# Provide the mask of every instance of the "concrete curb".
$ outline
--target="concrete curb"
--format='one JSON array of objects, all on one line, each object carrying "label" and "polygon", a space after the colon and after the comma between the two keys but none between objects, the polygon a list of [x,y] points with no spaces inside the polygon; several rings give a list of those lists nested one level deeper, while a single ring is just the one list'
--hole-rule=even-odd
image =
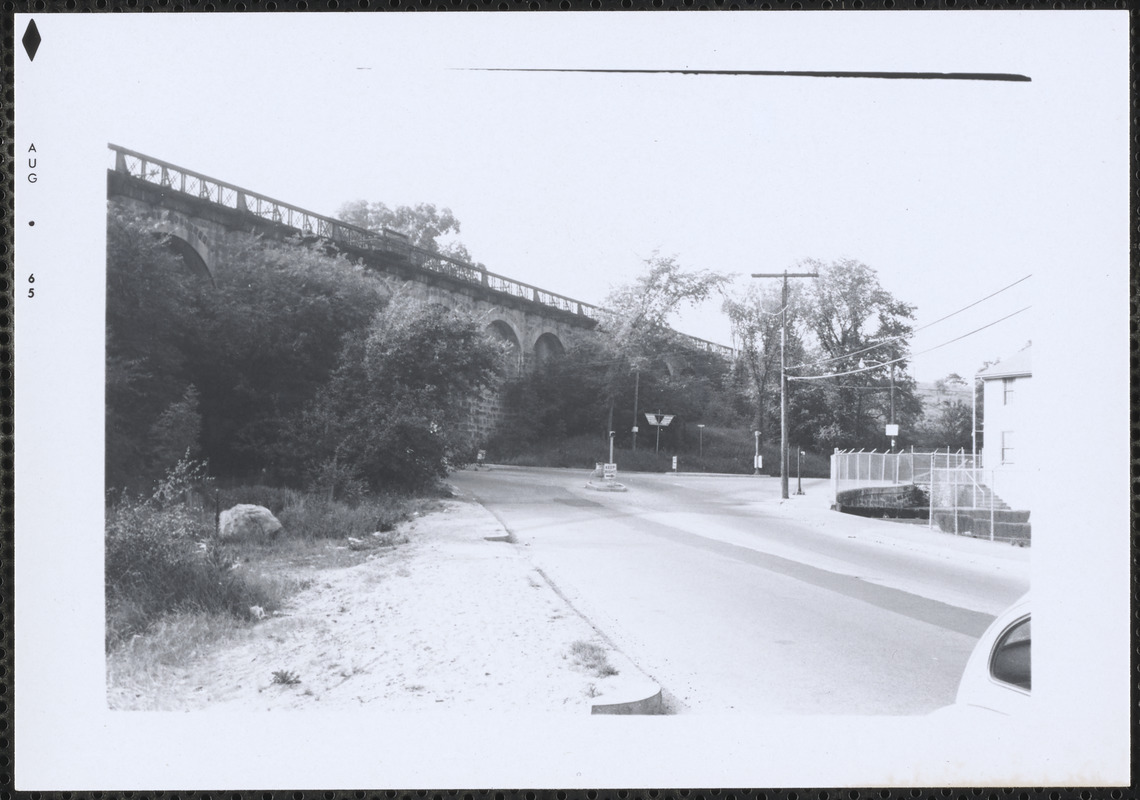
[{"label": "concrete curb", "polygon": [[661,690],[658,686],[656,692],[649,696],[642,699],[613,703],[595,704],[591,706],[591,715],[660,715],[664,713],[664,709]]},{"label": "concrete curb", "polygon": [[[519,550],[515,549],[519,559],[524,560],[573,614],[577,616],[601,636],[607,647],[607,654],[617,672],[612,676],[598,679],[596,701],[587,703],[590,715],[656,715],[665,713],[661,686],[651,679],[579,610],[545,572]],[[517,544],[514,534],[499,517],[472,497],[452,485],[453,495],[449,502],[478,509],[485,518],[473,525],[470,534],[470,541]]]},{"label": "concrete curb", "polygon": [[590,703],[590,715],[659,715],[665,713],[661,686],[641,670],[630,658],[620,651],[610,638],[582,613],[542,568],[535,565],[535,570],[570,610],[595,630],[608,647],[607,656],[613,660],[616,674],[599,680],[602,690],[598,695],[599,701]]}]

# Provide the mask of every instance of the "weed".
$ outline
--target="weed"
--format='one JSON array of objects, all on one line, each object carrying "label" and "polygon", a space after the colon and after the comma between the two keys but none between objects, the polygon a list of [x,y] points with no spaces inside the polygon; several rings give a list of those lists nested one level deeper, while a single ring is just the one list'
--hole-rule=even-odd
[{"label": "weed", "polygon": [[276,685],[295,685],[300,683],[300,677],[295,673],[289,670],[275,670],[272,676],[272,683]]},{"label": "weed", "polygon": [[571,645],[570,652],[577,663],[593,673],[598,677],[606,677],[618,674],[618,670],[609,662],[606,649],[595,644],[579,640]]},{"label": "weed", "polygon": [[124,496],[107,508],[105,526],[105,574],[107,617],[105,641],[108,648],[127,637],[137,634],[164,614],[176,611],[221,612],[244,618],[253,605],[272,611],[281,601],[272,586],[240,570],[236,550],[213,537],[212,513],[192,507],[185,499],[188,485],[197,479],[197,469],[192,463],[180,462],[150,498],[140,499]]},{"label": "weed", "polygon": [[366,498],[354,503],[331,501],[311,495],[296,494],[277,515],[283,526],[290,534],[304,539],[339,538],[351,537],[362,540],[377,532],[388,533],[394,530],[399,523],[411,517],[414,513],[430,510],[437,505],[434,501],[400,495]]}]

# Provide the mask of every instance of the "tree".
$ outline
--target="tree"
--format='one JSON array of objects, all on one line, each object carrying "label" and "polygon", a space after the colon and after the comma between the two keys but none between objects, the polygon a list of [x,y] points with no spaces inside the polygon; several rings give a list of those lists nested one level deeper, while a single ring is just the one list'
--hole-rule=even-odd
[{"label": "tree", "polygon": [[198,312],[196,335],[186,357],[200,395],[203,451],[219,474],[248,477],[267,471],[290,482],[299,479],[296,462],[285,443],[289,422],[328,381],[345,338],[367,327],[374,314],[384,306],[390,288],[374,273],[357,268],[345,258],[330,256],[317,246],[298,242],[272,243],[251,238],[234,244],[217,277],[218,287]]},{"label": "tree", "polygon": [[369,203],[363,199],[344,203],[338,211],[338,218],[348,223],[374,232],[395,231],[408,236],[412,245],[468,263],[474,263],[465,245],[453,238],[449,240],[443,238],[460,234],[460,223],[449,208],[439,209],[432,203],[419,203],[414,206],[397,205],[394,209],[381,202]]},{"label": "tree", "polygon": [[834,374],[835,399],[830,405],[833,418],[825,437],[819,438],[832,446],[861,447],[884,439],[877,425],[889,418],[890,398],[890,362],[894,367],[895,422],[910,425],[921,411],[921,404],[914,395],[914,381],[907,373],[906,349],[911,333],[914,307],[897,299],[880,285],[876,270],[856,260],[843,259],[829,264],[811,259],[798,265],[820,275],[806,286],[805,323],[819,348],[821,358],[807,369],[797,371],[800,377],[812,379],[809,369],[819,376]]},{"label": "tree", "polygon": [[197,388],[191,383],[180,398],[168,405],[151,427],[149,434],[152,441],[156,464],[160,469],[167,470],[175,466],[180,460],[196,458],[200,453],[201,416],[199,410]]},{"label": "tree", "polygon": [[[202,281],[190,272],[168,244],[168,238],[155,230],[153,223],[115,204],[109,204],[107,224],[106,365],[105,378],[105,473],[107,485],[140,489],[164,473],[172,453],[151,436],[161,415],[179,403],[193,380],[186,353],[195,336],[196,313],[201,304]],[[173,456],[182,456],[187,442]]]},{"label": "tree", "polygon": [[109,486],[142,485],[162,474],[172,456],[197,447],[218,476],[243,477],[269,470],[296,479],[295,461],[282,439],[288,422],[327,382],[346,334],[366,327],[390,290],[376,275],[300,242],[266,243],[252,237],[233,241],[215,276],[216,287],[189,272],[150,220],[135,217],[113,204],[108,216],[106,473]]},{"label": "tree", "polygon": [[729,282],[728,276],[707,270],[686,270],[677,263],[675,257],[662,257],[656,253],[645,261],[646,269],[630,284],[613,289],[605,301],[607,311],[603,313],[597,329],[600,354],[607,361],[603,385],[609,407],[606,430],[614,430],[614,409],[619,395],[631,389],[629,377],[634,376],[635,391],[640,393],[640,375],[656,366],[656,375],[662,374],[662,357],[674,354],[683,357],[694,348],[670,327],[670,319],[680,308],[701,303]]},{"label": "tree", "polygon": [[[785,319],[782,313],[782,288],[772,285],[761,287],[752,282],[741,296],[725,298],[722,308],[731,321],[734,338],[739,345],[741,362],[750,383],[747,395],[753,429],[761,431],[761,437],[766,440],[779,425],[779,412],[781,333]],[[790,365],[805,360],[807,353],[802,335],[804,308],[802,285],[789,283],[786,317],[788,335],[784,343],[785,357]],[[794,403],[789,405],[794,414],[801,409],[800,404]],[[803,387],[789,386],[789,392],[797,392]]]},{"label": "tree", "polygon": [[972,448],[973,409],[970,403],[959,401],[944,401],[937,404],[935,408],[929,409],[915,432],[916,443],[924,447],[935,449],[944,449],[948,447],[953,450],[962,449],[968,451]]},{"label": "tree", "polygon": [[[543,364],[506,387],[506,403],[513,420],[510,432],[500,432],[495,444],[512,453],[536,444],[549,444],[566,437],[587,434],[602,436],[632,420],[635,394],[639,411],[665,409],[670,413],[700,417],[722,390],[727,376],[727,365],[718,356],[705,352],[670,327],[670,317],[685,305],[703,301],[728,281],[727,277],[707,271],[684,270],[674,259],[655,255],[645,261],[646,269],[630,284],[611,291],[595,332],[572,346],[559,358]],[[679,424],[667,434],[674,437]]]},{"label": "tree", "polygon": [[[373,490],[386,486],[415,489],[446,475],[450,466],[463,460],[470,443],[461,427],[480,392],[494,385],[502,356],[502,345],[489,337],[478,320],[466,314],[415,302],[397,302],[375,316],[367,330],[345,342],[332,378],[296,421],[295,450],[307,465],[313,482],[362,480]],[[337,485],[322,487],[334,495]]]}]

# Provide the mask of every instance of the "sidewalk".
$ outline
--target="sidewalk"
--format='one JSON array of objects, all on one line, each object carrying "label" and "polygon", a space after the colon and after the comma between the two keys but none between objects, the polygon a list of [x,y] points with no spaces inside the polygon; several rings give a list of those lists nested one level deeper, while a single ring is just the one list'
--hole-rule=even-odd
[{"label": "sidewalk", "polygon": [[[113,708],[179,710],[375,709],[394,712],[448,711],[465,713],[530,712],[582,715],[654,710],[661,690],[580,616],[516,547],[504,541],[505,531],[491,514],[475,503],[447,501],[443,510],[404,524],[409,543],[377,551],[363,565],[317,572],[312,586],[294,597],[283,613],[243,630],[239,638],[202,655],[184,669],[166,669],[145,686],[120,686],[109,680],[108,701]],[[274,682],[274,673],[287,671],[299,679],[294,685]]]}]

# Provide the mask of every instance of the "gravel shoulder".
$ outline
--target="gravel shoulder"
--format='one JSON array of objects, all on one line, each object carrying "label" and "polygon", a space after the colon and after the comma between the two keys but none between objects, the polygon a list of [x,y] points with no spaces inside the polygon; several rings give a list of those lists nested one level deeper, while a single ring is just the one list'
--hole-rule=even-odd
[{"label": "gravel shoulder", "polygon": [[[392,712],[439,710],[466,712],[558,712],[589,715],[594,706],[645,698],[658,688],[579,615],[515,545],[502,539],[508,534],[490,513],[475,503],[449,499],[440,510],[402,525],[408,543],[372,551],[362,564],[306,572],[307,585],[278,615],[239,627],[231,638],[214,644],[180,667],[164,667],[143,686],[122,684],[114,652],[108,659],[108,704],[115,709],[248,711],[304,708],[340,710],[365,706]],[[275,682],[274,674],[296,677],[296,683]],[[617,673],[606,675],[598,663],[610,665]],[[584,659],[574,651],[593,653],[596,659]]]}]

